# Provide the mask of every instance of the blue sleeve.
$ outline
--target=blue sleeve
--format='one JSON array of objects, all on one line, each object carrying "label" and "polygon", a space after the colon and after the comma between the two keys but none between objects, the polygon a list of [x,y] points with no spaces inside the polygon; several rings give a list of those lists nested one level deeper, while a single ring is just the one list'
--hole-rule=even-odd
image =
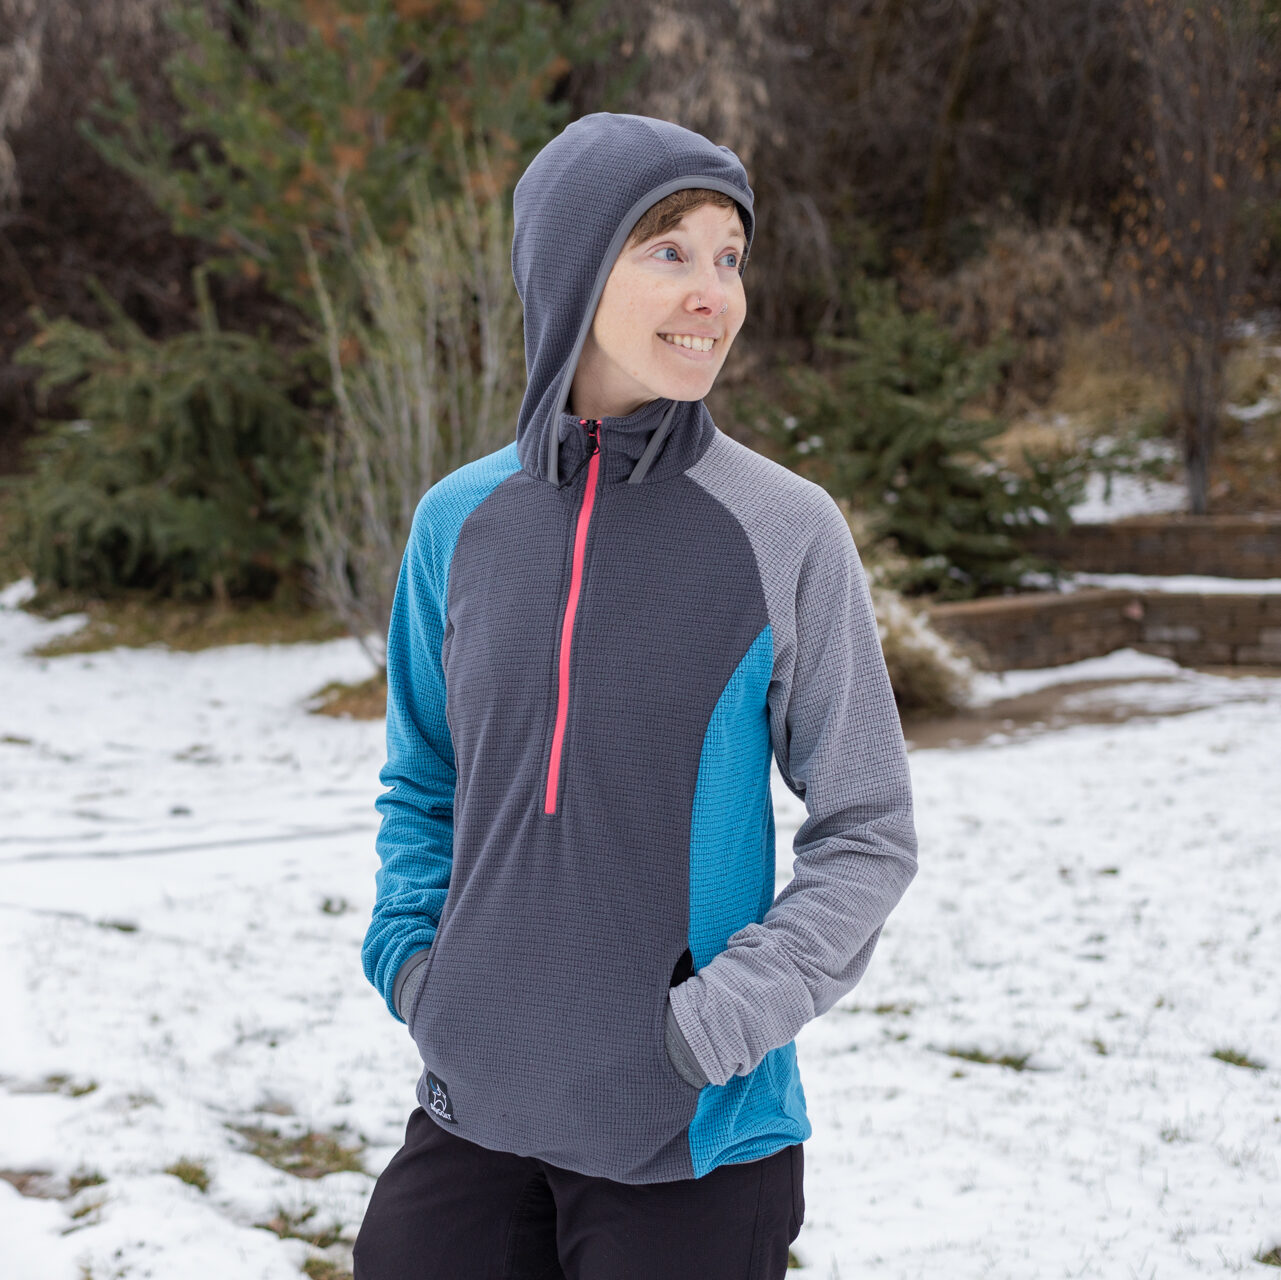
[{"label": "blue sleeve", "polygon": [[445,712],[445,683],[441,660],[445,615],[448,559],[455,541],[442,527],[433,528],[431,490],[418,505],[397,583],[387,637],[387,759],[379,777],[387,791],[374,802],[382,818],[375,844],[381,865],[376,875],[376,901],[361,953],[364,972],[397,1018],[401,1017],[393,1002],[395,978],[405,960],[432,944],[448,890],[452,863],[455,760]]}]

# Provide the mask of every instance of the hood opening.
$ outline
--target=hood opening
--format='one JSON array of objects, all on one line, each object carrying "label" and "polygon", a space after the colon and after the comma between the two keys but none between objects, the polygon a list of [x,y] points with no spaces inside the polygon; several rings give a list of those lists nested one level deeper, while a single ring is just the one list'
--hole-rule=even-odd
[{"label": "hood opening", "polygon": [[[702,187],[727,193],[738,205],[746,240],[739,271],[746,267],[754,232],[753,194],[741,162],[731,150],[681,126],[657,118],[601,112],[574,121],[538,153],[517,184],[514,195],[513,273],[524,309],[527,382],[517,426],[518,453],[524,470],[557,485],[586,448],[573,433],[561,434],[574,373],[608,277],[633,228],[651,206],[681,188]],[[662,400],[658,424],[650,425],[645,405],[635,414],[647,423],[647,439],[624,479],[637,484],[648,475],[669,471],[664,444],[675,436],[704,436],[710,419],[702,402]]]}]

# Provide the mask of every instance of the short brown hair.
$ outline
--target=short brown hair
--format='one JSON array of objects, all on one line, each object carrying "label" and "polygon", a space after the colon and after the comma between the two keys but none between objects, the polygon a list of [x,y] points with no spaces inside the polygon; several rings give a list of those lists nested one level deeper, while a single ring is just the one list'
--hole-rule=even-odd
[{"label": "short brown hair", "polygon": [[[705,205],[736,210],[741,226],[744,221],[737,201],[727,193],[703,188],[682,188],[672,193],[649,208],[642,216],[630,234],[626,247],[630,248],[639,245],[676,227],[687,213]],[[740,268],[746,264],[746,245]]]}]

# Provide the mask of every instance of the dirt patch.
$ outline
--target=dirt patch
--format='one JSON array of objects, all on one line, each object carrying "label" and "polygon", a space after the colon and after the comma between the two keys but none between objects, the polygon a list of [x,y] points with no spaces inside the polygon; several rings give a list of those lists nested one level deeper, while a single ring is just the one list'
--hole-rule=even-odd
[{"label": "dirt patch", "polygon": [[65,1187],[60,1186],[53,1173],[47,1170],[29,1170],[0,1169],[0,1180],[8,1183],[17,1189],[22,1196],[34,1198],[57,1199],[66,1197]]},{"label": "dirt patch", "polygon": [[228,1126],[248,1141],[249,1152],[277,1168],[298,1178],[315,1179],[333,1172],[346,1171],[365,1172],[361,1157],[365,1143],[341,1127],[330,1131],[309,1131],[287,1134],[278,1129],[255,1125],[233,1125]]},{"label": "dirt patch", "polygon": [[249,643],[268,644],[319,642],[341,637],[346,630],[320,612],[283,604],[260,602],[227,605],[183,603],[136,597],[105,601],[65,594],[29,605],[27,610],[50,619],[79,612],[88,615],[85,625],[73,633],[59,637],[33,650],[33,656],[50,657],[100,651],[118,647],[143,647],[158,644],[174,650],[195,651],[218,646]]},{"label": "dirt patch", "polygon": [[[904,717],[904,734],[909,746],[918,749],[966,747],[995,740],[1021,739],[1079,724],[1112,724],[1191,712],[1231,701],[1256,701],[1259,694],[1244,684],[1239,695],[1225,696],[1223,689],[1212,689],[1176,675],[1072,681],[1004,699],[944,717]],[[1281,683],[1275,667],[1197,667],[1202,672],[1235,678],[1262,677]]]},{"label": "dirt patch", "polygon": [[24,1197],[61,1200],[68,1199],[87,1187],[102,1185],[106,1180],[99,1172],[81,1168],[69,1176],[60,1176],[48,1170],[34,1169],[0,1169],[0,1180],[9,1183]]},{"label": "dirt patch", "polygon": [[379,673],[365,681],[353,684],[332,681],[321,689],[308,700],[308,710],[313,714],[320,714],[343,718],[374,720],[383,718],[386,713],[387,684],[385,674]]}]

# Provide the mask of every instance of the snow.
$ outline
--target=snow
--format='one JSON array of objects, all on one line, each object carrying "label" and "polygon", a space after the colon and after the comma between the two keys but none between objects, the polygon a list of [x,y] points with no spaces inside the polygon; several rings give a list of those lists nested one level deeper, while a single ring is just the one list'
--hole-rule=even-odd
[{"label": "snow", "polygon": [[1225,405],[1225,411],[1231,416],[1241,421],[1254,421],[1273,414],[1281,410],[1281,397],[1265,396],[1250,405]]},{"label": "snow", "polygon": [[[1152,476],[1117,474],[1110,478],[1100,471],[1087,475],[1084,497],[1069,510],[1073,523],[1102,523],[1133,516],[1187,511],[1187,491],[1184,483],[1156,479]],[[1143,438],[1136,442],[1136,460],[1148,462],[1159,461],[1170,471],[1181,473],[1177,447],[1172,441],[1156,438]],[[1104,447],[1117,444],[1113,437],[1099,436],[1095,443]]]},{"label": "snow", "polygon": [[972,707],[985,706],[1002,699],[1014,698],[1054,686],[1097,681],[1109,681],[1109,697],[1122,698],[1127,688],[1157,679],[1204,691],[1217,702],[1233,699],[1233,685],[1254,689],[1260,696],[1281,683],[1269,677],[1238,677],[1233,680],[1183,667],[1169,658],[1126,648],[1105,655],[1049,668],[990,672],[974,671],[967,703]]},{"label": "snow", "polygon": [[[1125,573],[1063,572],[1057,588],[1063,591],[1072,591],[1084,588],[1101,588],[1137,591],[1158,591],[1195,594],[1281,594],[1281,579],[1228,578],[1202,575],[1146,575]],[[1053,580],[1049,574],[1030,571],[1022,577],[1022,586],[1052,587]]]},{"label": "snow", "polygon": [[[1281,948],[1281,801],[1274,781],[1281,742],[1281,680],[1183,671],[1167,660],[1128,651],[1066,667],[982,678],[976,705],[1059,683],[1100,680],[1144,715],[960,748],[910,750],[922,870],[886,927],[865,980],[797,1039],[814,1136],[805,1144],[807,1220],[794,1247],[805,1277],[1188,1277],[1252,1270],[1254,1254],[1281,1243]],[[327,681],[363,679],[368,666],[355,643],[233,647],[183,655],[155,648],[36,660],[25,651],[76,621],[46,622],[20,612],[21,589],[7,589],[0,611],[0,1169],[102,1176],[67,1199],[25,1197],[0,1180],[3,1280],[232,1276],[240,1280],[295,1280],[314,1247],[258,1227],[282,1209],[354,1235],[376,1173],[399,1147],[419,1068],[413,1043],[362,976],[358,952],[371,903],[383,725],[307,715],[305,699]],[[365,1172],[301,1179],[257,1159],[230,1124],[363,1138]],[[774,775],[781,888],[803,807]],[[163,1172],[179,1158],[203,1162],[211,1179],[205,1193]],[[1028,1056],[1023,1070],[950,1056],[948,1050]],[[1250,1055],[1262,1071],[1214,1059],[1216,1048]]]},{"label": "snow", "polygon": [[1096,473],[1087,476],[1085,497],[1070,509],[1070,518],[1075,523],[1104,523],[1131,516],[1183,512],[1187,510],[1187,494],[1185,485],[1143,477],[1121,475],[1113,477],[1109,494],[1105,478]]}]

